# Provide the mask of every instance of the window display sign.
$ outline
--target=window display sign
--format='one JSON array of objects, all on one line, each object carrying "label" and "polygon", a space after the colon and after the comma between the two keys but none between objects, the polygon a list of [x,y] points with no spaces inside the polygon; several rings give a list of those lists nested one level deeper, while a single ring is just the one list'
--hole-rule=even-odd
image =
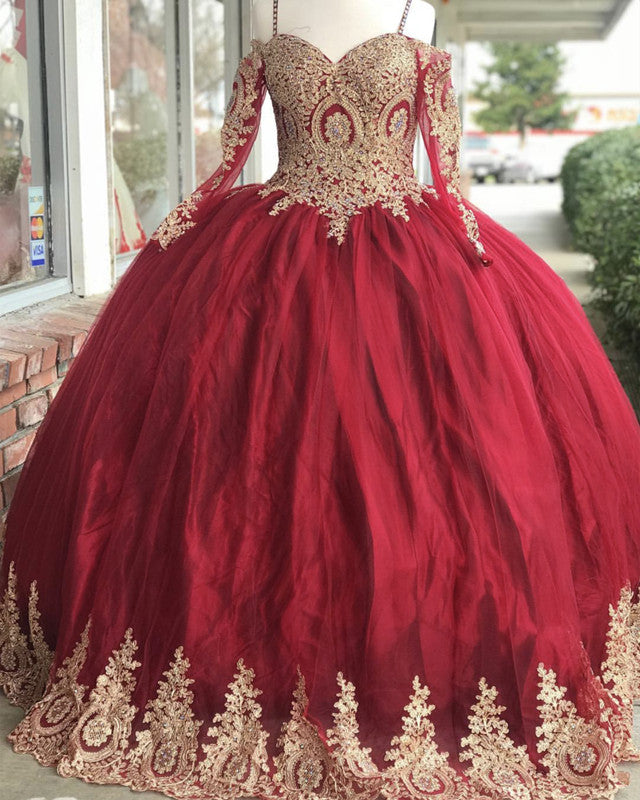
[{"label": "window display sign", "polygon": [[32,267],[44,266],[46,258],[45,238],[44,201],[44,187],[39,186],[30,186],[28,193],[28,210],[30,222],[30,259]]}]

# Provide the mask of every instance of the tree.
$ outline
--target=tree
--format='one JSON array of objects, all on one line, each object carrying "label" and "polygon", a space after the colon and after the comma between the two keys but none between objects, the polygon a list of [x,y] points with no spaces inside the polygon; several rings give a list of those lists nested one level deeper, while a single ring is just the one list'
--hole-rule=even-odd
[{"label": "tree", "polygon": [[486,68],[487,79],[476,82],[472,90],[473,96],[488,105],[474,114],[474,121],[488,132],[515,129],[520,133],[520,144],[524,142],[527,127],[552,129],[556,128],[570,129],[578,111],[568,112],[563,109],[570,95],[557,91],[557,85],[566,61],[556,44],[496,42],[488,46],[495,60]]}]

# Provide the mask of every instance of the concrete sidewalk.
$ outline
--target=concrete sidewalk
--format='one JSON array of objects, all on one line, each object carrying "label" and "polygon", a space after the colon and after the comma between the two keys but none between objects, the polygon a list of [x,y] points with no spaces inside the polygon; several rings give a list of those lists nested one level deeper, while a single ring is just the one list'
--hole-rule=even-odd
[{"label": "concrete sidewalk", "polygon": [[106,787],[87,783],[75,778],[64,778],[58,775],[54,768],[41,766],[31,755],[15,754],[5,736],[18,724],[24,715],[22,709],[10,705],[4,696],[0,692],[0,800],[132,800],[136,798],[143,800],[159,800],[164,796],[155,792],[133,792],[127,787],[111,785]]},{"label": "concrete sidewalk", "polygon": [[592,291],[587,282],[587,274],[593,269],[593,260],[589,254],[573,251],[570,234],[561,211],[562,192],[560,183],[529,184],[474,184],[471,188],[469,200],[515,234],[534,250],[561,276],[583,305],[590,299]]}]

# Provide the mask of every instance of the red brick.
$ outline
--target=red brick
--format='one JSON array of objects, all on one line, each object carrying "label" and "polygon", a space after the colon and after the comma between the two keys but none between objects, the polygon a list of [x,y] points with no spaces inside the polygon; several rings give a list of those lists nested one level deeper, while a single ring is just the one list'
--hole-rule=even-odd
[{"label": "red brick", "polygon": [[87,331],[80,333],[76,336],[74,338],[72,353],[73,356],[77,355],[85,341],[88,335]]},{"label": "red brick", "polygon": [[[86,340],[88,332],[114,290],[86,298],[71,296],[51,299],[31,308],[4,315],[0,322],[0,349],[24,354],[26,358],[25,374],[17,380],[42,374],[57,363],[67,361],[78,353]],[[10,385],[15,376],[15,358],[0,358],[0,392]],[[34,386],[40,379],[34,378]],[[3,368],[5,379],[3,383]]]},{"label": "red brick", "polygon": [[0,348],[0,364],[9,363],[9,368],[7,372],[3,371],[3,377],[6,381],[2,387],[10,386],[20,382],[26,377],[25,373],[27,358],[24,353],[3,349]]},{"label": "red brick", "polygon": [[16,407],[19,428],[24,428],[41,422],[45,415],[48,408],[47,395],[43,393],[31,398],[21,401]]},{"label": "red brick", "polygon": [[26,435],[4,446],[3,451],[3,460],[5,473],[24,462],[36,434],[36,429]]},{"label": "red brick", "polygon": [[2,488],[2,494],[5,507],[10,505],[21,473],[21,468],[9,474],[0,479],[0,484]]},{"label": "red brick", "polygon": [[27,393],[30,394],[55,382],[58,376],[56,366],[35,375],[27,380]]},{"label": "red brick", "polygon": [[58,347],[57,360],[67,360],[72,352],[74,333],[56,323],[48,322],[42,315],[34,316],[34,318],[28,323],[29,327],[23,327],[23,325],[13,324],[11,329],[17,333],[30,332],[42,337],[53,339],[57,342]]},{"label": "red brick", "polygon": [[72,352],[73,340],[72,334],[63,331],[53,330],[46,326],[41,326],[42,328],[40,332],[45,333],[56,339],[58,343],[58,360],[65,360],[69,358]]},{"label": "red brick", "polygon": [[40,366],[29,373],[29,364],[27,370],[27,377],[37,372],[47,369],[51,366],[56,363],[58,343],[55,339],[44,336],[38,336],[28,331],[24,331],[19,333],[13,330],[8,330],[0,323],[0,347],[4,347],[26,353],[40,351],[41,355]]},{"label": "red brick", "polygon": [[16,410],[12,407],[0,414],[0,441],[8,438],[14,434],[17,430],[16,423]]},{"label": "red brick", "polygon": [[43,352],[41,347],[34,347],[24,342],[20,342],[16,341],[12,342],[8,340],[4,337],[0,337],[0,353],[4,350],[11,350],[18,353],[24,354],[26,361],[25,372],[22,377],[28,377],[33,374],[42,370],[42,358]]},{"label": "red brick", "polygon": [[63,310],[57,311],[56,310],[55,315],[65,319],[71,324],[73,324],[88,330],[98,314],[94,311],[88,309],[74,308],[69,307]]},{"label": "red brick", "polygon": [[73,357],[68,360],[58,364],[58,376],[62,378],[67,374],[71,365],[74,360]]},{"label": "red brick", "polygon": [[26,394],[27,388],[26,380],[9,387],[0,392],[0,408],[3,408]]},{"label": "red brick", "polygon": [[56,383],[46,389],[48,399],[50,404],[56,395],[60,387],[60,383]]},{"label": "red brick", "polygon": [[84,330],[84,326],[79,326],[78,321],[72,313],[68,313],[64,308],[54,308],[49,310],[44,310],[38,314],[38,319],[40,323],[45,322],[50,322],[54,324],[51,326],[61,330],[67,330],[70,332],[74,332],[80,329]]},{"label": "red brick", "polygon": [[88,311],[94,314],[94,317],[98,315],[101,309],[106,303],[108,296],[100,299],[88,298],[84,298],[82,301],[82,309]]}]

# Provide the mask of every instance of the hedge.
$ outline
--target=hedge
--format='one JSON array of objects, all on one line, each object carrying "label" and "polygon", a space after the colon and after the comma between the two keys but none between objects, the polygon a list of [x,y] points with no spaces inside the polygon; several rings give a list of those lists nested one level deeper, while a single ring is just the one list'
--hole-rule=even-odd
[{"label": "hedge", "polygon": [[595,268],[588,278],[596,291],[595,305],[606,315],[608,336],[615,345],[631,352],[640,361],[640,125],[597,134],[571,148],[564,161],[560,176],[563,188],[562,208],[577,248],[591,254],[595,260]]}]

